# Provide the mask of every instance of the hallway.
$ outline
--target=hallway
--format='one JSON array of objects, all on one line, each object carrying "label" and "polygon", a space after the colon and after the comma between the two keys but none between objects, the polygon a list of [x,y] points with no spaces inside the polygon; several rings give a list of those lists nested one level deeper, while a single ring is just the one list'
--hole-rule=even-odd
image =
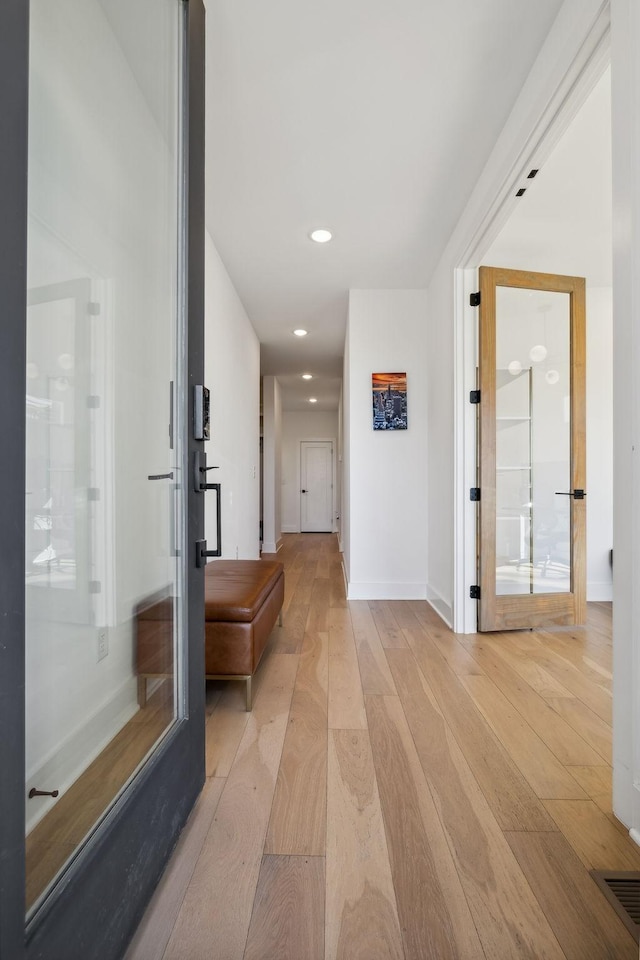
[{"label": "hallway", "polygon": [[425,602],[347,602],[336,536],[325,534],[288,535],[278,556],[286,565],[284,628],[276,627],[256,678],[253,713],[245,713],[241,683],[215,683],[208,686],[207,783],[125,960],[284,960],[412,958],[618,960],[637,957],[637,946],[587,873],[589,869],[640,870],[640,852],[611,814],[611,605],[590,603],[588,628],[456,637]]}]

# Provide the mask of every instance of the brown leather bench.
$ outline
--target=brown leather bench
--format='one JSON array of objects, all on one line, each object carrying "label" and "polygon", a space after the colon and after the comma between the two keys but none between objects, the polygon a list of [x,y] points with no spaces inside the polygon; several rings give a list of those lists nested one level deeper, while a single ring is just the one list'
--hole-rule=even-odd
[{"label": "brown leather bench", "polygon": [[[207,679],[243,679],[246,683],[246,707],[251,711],[252,697],[251,683],[274,625],[278,620],[282,625],[282,608],[284,597],[284,568],[281,562],[262,560],[216,560],[205,567],[205,675]],[[153,595],[139,604],[136,610],[138,695],[140,706],[145,706],[147,680],[156,677],[167,677],[173,673],[173,600],[166,592]]]},{"label": "brown leather bench", "polygon": [[218,560],[207,565],[205,572],[205,673],[207,679],[242,679],[246,681],[246,709],[251,710],[252,697],[251,682],[276,621],[282,625],[282,607],[284,599],[284,568],[281,562],[262,560]]}]

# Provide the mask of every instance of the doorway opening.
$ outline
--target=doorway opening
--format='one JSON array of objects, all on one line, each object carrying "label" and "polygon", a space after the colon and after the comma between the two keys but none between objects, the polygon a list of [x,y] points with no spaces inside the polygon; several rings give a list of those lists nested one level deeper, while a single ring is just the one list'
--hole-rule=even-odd
[{"label": "doorway opening", "polygon": [[[609,63],[602,62],[599,72],[585,78],[579,110],[575,104],[560,136],[557,130],[549,134],[555,144],[542,163],[532,162],[526,188],[499,234],[485,237],[484,247],[479,245],[473,258],[478,265],[585,277],[586,282],[587,486],[587,601],[611,601],[613,592],[611,558],[613,531],[612,279],[611,124],[611,92]],[[464,560],[457,564],[456,607],[456,631],[475,632],[477,624],[477,602],[469,597],[469,585],[477,584],[476,555],[481,545],[476,536],[476,503],[466,502],[456,544]],[[468,306],[470,293],[478,290],[477,268],[459,270],[459,310],[464,313],[464,400],[475,387],[478,354],[477,311]],[[464,418],[464,489],[476,486],[476,409],[467,403]]]},{"label": "doorway opening", "polygon": [[333,532],[334,505],[333,500],[334,482],[333,478],[334,470],[333,440],[302,440],[300,444],[300,529],[302,533],[317,532]]}]

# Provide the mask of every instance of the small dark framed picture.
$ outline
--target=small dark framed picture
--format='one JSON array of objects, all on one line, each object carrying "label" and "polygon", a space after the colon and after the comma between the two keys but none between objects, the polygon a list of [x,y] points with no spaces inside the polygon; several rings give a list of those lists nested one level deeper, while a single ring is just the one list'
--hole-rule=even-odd
[{"label": "small dark framed picture", "polygon": [[407,379],[406,372],[396,372],[394,373],[372,373],[373,430],[407,430]]}]

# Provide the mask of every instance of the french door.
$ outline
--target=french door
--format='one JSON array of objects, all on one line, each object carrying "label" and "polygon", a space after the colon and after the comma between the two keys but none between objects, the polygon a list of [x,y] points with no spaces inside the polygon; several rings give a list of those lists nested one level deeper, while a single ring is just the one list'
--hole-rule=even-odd
[{"label": "french door", "polygon": [[[0,291],[4,313],[0,327],[0,393],[4,418],[4,470],[0,479],[0,721],[5,735],[0,738],[0,960],[120,960],[204,781],[203,571],[196,566],[196,543],[204,534],[204,500],[193,481],[193,460],[204,451],[194,427],[194,384],[202,383],[204,347],[204,8],[200,0],[6,0],[0,7],[0,123],[6,135],[0,163]],[[136,693],[148,648],[164,661],[140,703]]]},{"label": "french door", "polygon": [[586,615],[585,279],[488,267],[479,268],[480,303],[478,492],[479,506],[478,564],[480,589],[478,627],[482,631],[509,630],[551,624],[583,624]]}]

